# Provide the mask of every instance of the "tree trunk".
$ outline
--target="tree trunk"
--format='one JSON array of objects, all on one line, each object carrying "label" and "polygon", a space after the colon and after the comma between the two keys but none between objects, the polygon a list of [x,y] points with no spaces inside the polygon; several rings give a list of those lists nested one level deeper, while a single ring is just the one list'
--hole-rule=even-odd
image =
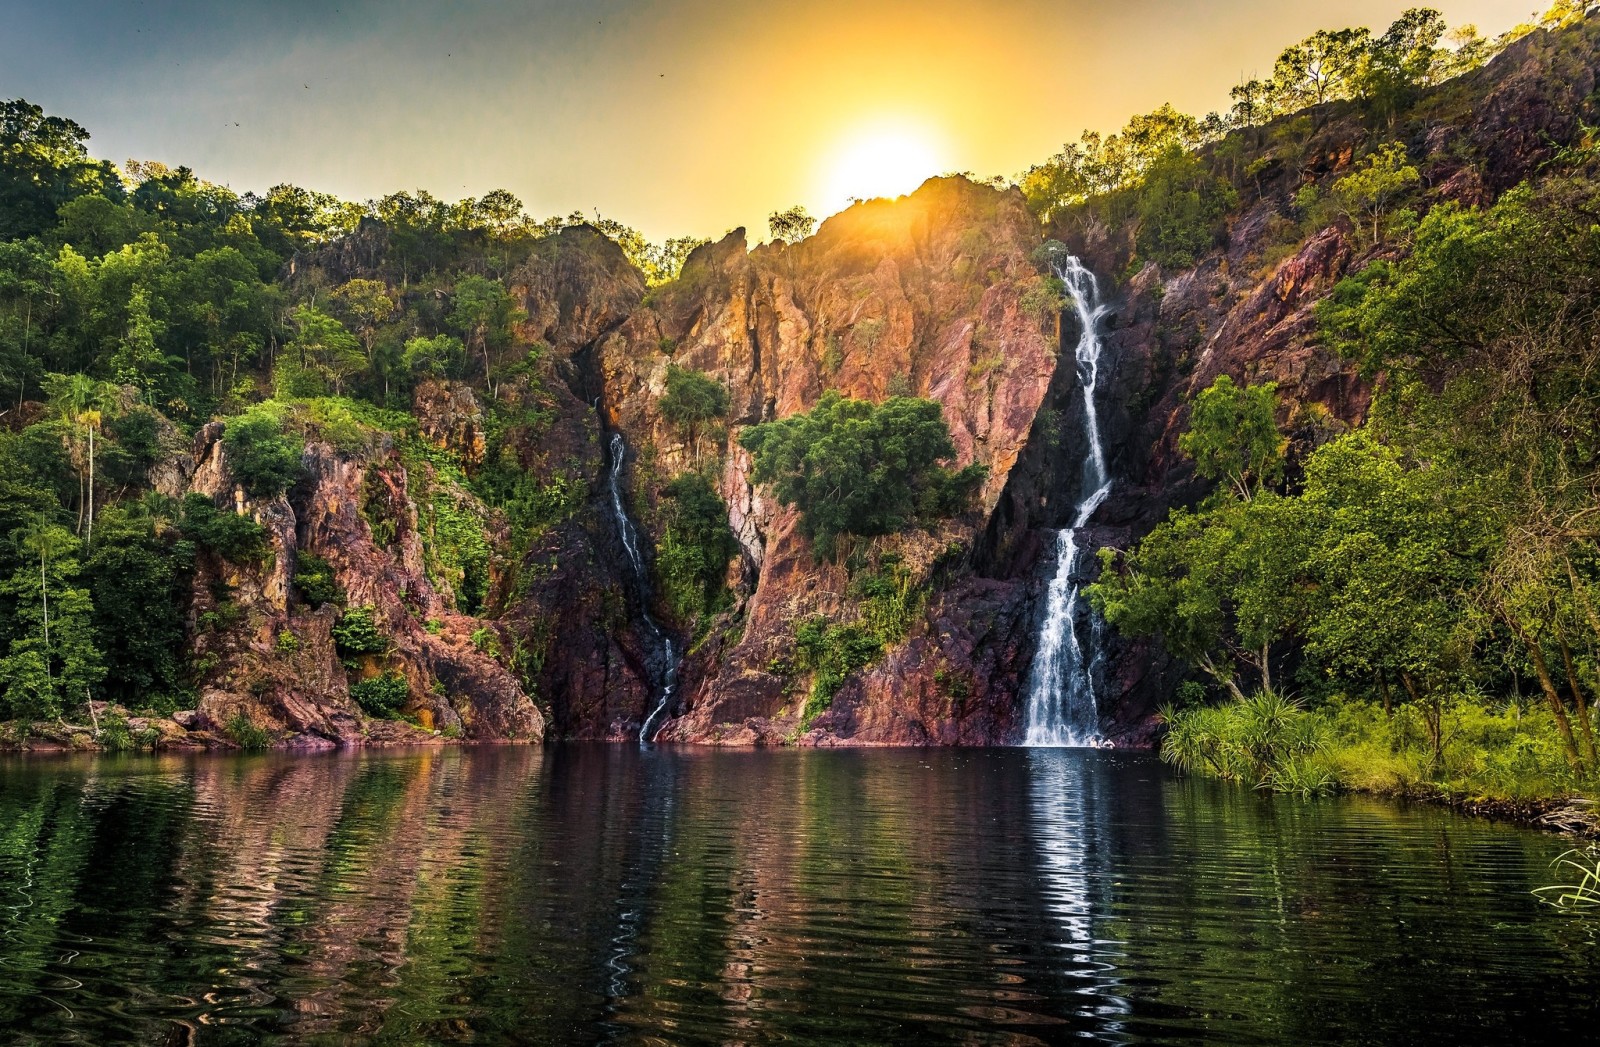
[{"label": "tree trunk", "polygon": [[1542,651],[1536,642],[1519,628],[1514,628],[1527,649],[1541,686],[1556,720],[1558,731],[1563,741],[1565,758],[1574,773],[1582,777],[1584,770],[1572,729],[1564,704],[1554,683]]},{"label": "tree trunk", "polygon": [[1558,626],[1557,634],[1560,644],[1564,668],[1570,693],[1574,702],[1574,711],[1579,723],[1578,736],[1583,748],[1583,755],[1586,760],[1591,773],[1600,767],[1600,763],[1597,759],[1595,740],[1585,697],[1577,677],[1570,648],[1562,629]]},{"label": "tree trunk", "polygon": [[1437,697],[1437,691],[1430,691],[1428,698],[1424,700],[1410,674],[1403,671],[1400,675],[1403,685],[1413,702],[1422,708],[1429,734],[1432,751],[1431,770],[1437,770],[1442,763],[1442,709]]},{"label": "tree trunk", "polygon": [[88,426],[89,438],[87,531],[86,544],[92,548],[94,516],[94,466],[95,444],[94,438],[95,432],[93,425]]},{"label": "tree trunk", "polygon": [[1386,719],[1392,719],[1392,704],[1390,688],[1384,672],[1380,669],[1377,676],[1382,701],[1382,705]]}]

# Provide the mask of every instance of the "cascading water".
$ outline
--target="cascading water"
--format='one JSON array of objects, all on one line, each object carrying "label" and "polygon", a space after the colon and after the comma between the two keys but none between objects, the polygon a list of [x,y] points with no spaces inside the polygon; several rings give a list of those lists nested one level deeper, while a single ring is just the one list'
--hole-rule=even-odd
[{"label": "cascading water", "polygon": [[626,454],[625,442],[620,432],[612,432],[609,445],[611,459],[608,480],[612,508],[618,532],[628,559],[633,585],[640,609],[639,621],[648,641],[655,647],[657,663],[653,668],[659,697],[657,702],[642,724],[639,737],[641,745],[649,744],[660,727],[659,720],[668,711],[677,683],[679,657],[675,642],[653,617],[649,609],[651,593],[648,573],[639,545],[638,532],[624,505],[621,486]]},{"label": "cascading water", "polygon": [[1078,532],[1086,525],[1110,492],[1111,484],[1105,460],[1096,401],[1102,344],[1098,324],[1106,309],[1100,300],[1095,276],[1073,256],[1056,265],[1055,272],[1069,290],[1080,326],[1075,360],[1082,394],[1088,448],[1081,466],[1080,498],[1073,511],[1071,525],[1057,533],[1057,567],[1048,587],[1046,609],[1041,625],[1027,703],[1025,746],[1089,746],[1100,739],[1094,680],[1098,666],[1098,629],[1091,624],[1091,648],[1088,654],[1079,639],[1080,593]]}]

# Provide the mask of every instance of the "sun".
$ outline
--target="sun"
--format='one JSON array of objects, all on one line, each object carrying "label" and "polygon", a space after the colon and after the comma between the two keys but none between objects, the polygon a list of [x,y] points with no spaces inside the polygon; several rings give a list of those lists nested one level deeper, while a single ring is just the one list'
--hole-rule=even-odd
[{"label": "sun", "polygon": [[841,142],[826,167],[825,203],[830,213],[846,208],[853,199],[900,196],[912,192],[926,179],[942,172],[944,164],[937,136],[927,130],[901,124],[864,127]]}]

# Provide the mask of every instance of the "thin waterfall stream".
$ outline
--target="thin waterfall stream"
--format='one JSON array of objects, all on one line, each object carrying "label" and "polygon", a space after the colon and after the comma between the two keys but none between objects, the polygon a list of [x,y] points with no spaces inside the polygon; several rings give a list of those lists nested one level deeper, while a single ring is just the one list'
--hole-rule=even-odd
[{"label": "thin waterfall stream", "polygon": [[1084,623],[1090,632],[1088,649],[1079,639],[1080,618],[1090,617],[1082,609],[1079,534],[1109,494],[1112,485],[1107,468],[1096,398],[1103,347],[1098,323],[1107,310],[1100,298],[1096,277],[1074,256],[1055,265],[1055,274],[1067,286],[1081,329],[1074,356],[1083,398],[1087,449],[1081,464],[1080,497],[1073,510],[1070,526],[1057,533],[1055,573],[1049,582],[1025,712],[1025,745],[1044,747],[1091,746],[1101,740],[1095,679],[1099,661],[1098,628],[1093,620]]},{"label": "thin waterfall stream", "polygon": [[657,652],[652,671],[658,697],[656,703],[641,725],[639,740],[641,745],[649,744],[660,729],[659,721],[668,711],[676,688],[679,662],[679,655],[675,642],[650,613],[651,588],[645,562],[640,548],[638,531],[626,509],[622,494],[622,476],[627,448],[621,432],[612,432],[609,443],[610,461],[608,484],[614,518],[626,555],[636,597],[639,603],[639,621],[648,641]]}]

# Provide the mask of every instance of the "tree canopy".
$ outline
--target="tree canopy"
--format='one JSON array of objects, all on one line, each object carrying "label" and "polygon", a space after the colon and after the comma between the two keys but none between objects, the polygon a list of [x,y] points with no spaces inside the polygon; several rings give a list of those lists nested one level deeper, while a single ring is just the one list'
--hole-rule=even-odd
[{"label": "tree canopy", "polygon": [[963,511],[988,470],[980,463],[957,469],[948,464],[956,452],[939,403],[925,399],[895,396],[880,404],[849,398],[829,390],[812,410],[749,428],[739,440],[755,457],[754,481],[771,484],[779,501],[801,509],[803,530],[821,556],[831,556],[840,534],[867,536],[895,533],[922,522]]}]

